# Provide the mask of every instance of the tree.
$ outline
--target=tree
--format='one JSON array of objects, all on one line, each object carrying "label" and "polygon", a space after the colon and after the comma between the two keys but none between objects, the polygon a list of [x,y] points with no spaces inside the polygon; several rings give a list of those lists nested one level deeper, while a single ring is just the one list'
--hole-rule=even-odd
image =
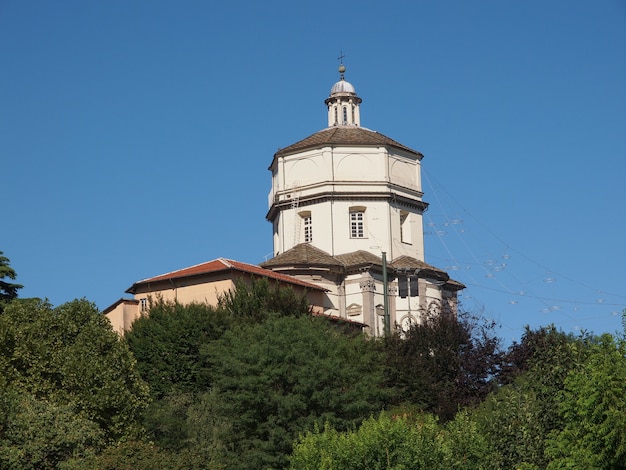
[{"label": "tree", "polygon": [[451,420],[460,407],[478,403],[493,389],[495,384],[493,379],[499,371],[502,356],[499,346],[499,339],[494,333],[495,323],[463,312],[457,317],[448,314],[436,313],[426,316],[423,322],[413,326],[402,335],[397,334],[386,339],[383,343],[387,358],[387,385],[395,391],[394,404],[408,403],[417,406],[422,410],[435,413],[443,420]]},{"label": "tree", "polygon": [[219,401],[211,389],[212,373],[200,351],[204,346],[222,337],[226,331],[235,326],[258,324],[271,317],[301,317],[310,316],[306,295],[296,295],[293,290],[268,281],[264,278],[255,279],[249,283],[239,280],[235,289],[220,296],[218,307],[197,303],[183,305],[173,302],[156,301],[150,305],[149,314],[136,320],[124,337],[126,342],[138,361],[138,369],[143,377],[150,385],[153,401],[145,412],[143,422],[150,440],[169,452],[186,456],[187,467],[191,469],[196,461],[211,462],[211,469],[220,467],[220,457],[226,452],[223,446],[223,436],[231,431],[230,423],[220,418],[216,411]]},{"label": "tree", "polygon": [[58,470],[194,470],[207,467],[201,467],[189,466],[177,453],[165,452],[153,444],[145,441],[132,440],[123,442],[109,447],[99,454],[85,457],[71,459],[59,465]]},{"label": "tree", "polygon": [[306,470],[338,469],[353,470],[381,470],[398,468],[425,469],[443,468],[444,459],[440,430],[433,415],[424,415],[419,417],[417,422],[412,422],[405,417],[392,417],[383,413],[377,418],[370,418],[364,421],[358,429],[353,431],[339,432],[327,425],[322,433],[318,429],[308,433],[296,442],[290,461],[291,469]]},{"label": "tree", "polygon": [[608,333],[600,338],[598,344],[590,345],[590,351],[583,364],[570,372],[565,380],[564,388],[560,394],[558,408],[565,422],[564,428],[553,430],[547,445],[547,454],[553,458],[548,467],[549,469],[572,468],[617,469],[626,468],[626,402],[624,385],[626,381],[626,343],[622,340],[616,340]]},{"label": "tree", "polygon": [[460,469],[467,470],[488,468],[486,443],[466,413],[460,413],[455,420],[443,426],[438,425],[436,418],[429,414],[398,414],[382,413],[376,418],[372,417],[364,421],[358,429],[339,432],[327,425],[322,432],[318,428],[303,435],[296,442],[290,459],[291,469],[307,470],[340,469],[344,470],[401,469]]},{"label": "tree", "polygon": [[386,399],[382,372],[383,358],[363,336],[348,337],[335,331],[325,319],[312,317],[273,317],[260,324],[241,325],[226,332],[222,339],[205,345],[203,351],[214,389],[216,402],[215,408],[222,415],[222,421],[230,422],[232,430],[227,437],[226,444],[232,451],[228,468],[281,468],[286,466],[293,440],[302,432],[327,422],[335,428],[343,430],[359,423],[373,412],[381,409]]},{"label": "tree", "polygon": [[3,251],[0,251],[0,313],[2,313],[4,305],[18,296],[17,291],[24,287],[21,285],[9,282],[2,280],[6,278],[13,280],[16,280],[17,275],[13,268],[11,268],[9,259],[3,255]]},{"label": "tree", "polygon": [[108,319],[99,313],[95,305],[85,300],[76,300],[54,308],[48,302],[37,299],[25,299],[11,302],[0,317],[0,376],[18,393],[32,396],[36,403],[43,402],[51,405],[50,412],[75,413],[78,420],[89,420],[101,430],[104,443],[115,442],[137,436],[140,430],[139,418],[148,401],[148,387],[141,379],[135,368],[135,360],[125,344],[112,329]]},{"label": "tree", "polygon": [[175,302],[156,301],[150,305],[149,314],[136,320],[129,331],[125,335],[125,340],[138,362],[138,368],[144,380],[150,384],[151,394],[154,399],[160,399],[172,393],[187,392],[204,392],[211,386],[207,376],[202,374],[200,366],[199,351],[203,345],[220,338],[234,323],[240,322],[248,324],[261,322],[270,315],[292,316],[305,316],[310,313],[306,294],[298,295],[291,289],[269,281],[265,278],[259,278],[247,283],[242,280],[236,281],[236,288],[219,296],[217,308],[201,303],[182,304]]},{"label": "tree", "polygon": [[490,448],[490,458],[496,468],[516,468],[520,465],[526,465],[530,468],[546,468],[551,458],[545,453],[551,433],[560,431],[566,423],[563,414],[559,409],[560,395],[569,374],[583,363],[594,339],[587,337],[577,338],[559,331],[553,326],[533,330],[527,329],[520,345],[514,345],[508,352],[514,351],[517,364],[511,369],[515,372],[507,377],[506,381],[513,380],[510,384],[502,387],[483,402],[474,413],[474,417]]},{"label": "tree", "polygon": [[261,322],[271,314],[279,314],[285,316],[308,316],[311,312],[306,293],[296,294],[291,287],[282,285],[277,282],[271,283],[266,277],[261,278],[253,278],[249,284],[242,279],[236,280],[235,290],[230,290],[220,295],[218,299],[218,307],[232,314],[235,318],[250,322]]},{"label": "tree", "polygon": [[20,470],[56,469],[59,462],[75,457],[92,455],[103,446],[103,432],[96,423],[80,415],[72,405],[56,404],[43,399],[38,399],[26,392],[18,390],[4,383],[0,390],[0,468]]},{"label": "tree", "polygon": [[150,306],[149,315],[137,319],[124,337],[125,340],[138,362],[137,367],[143,379],[149,383],[153,399],[160,399],[172,393],[185,392],[197,392],[206,390],[209,385],[202,374],[200,358],[200,348],[205,344],[221,337],[232,322],[231,315],[222,309],[216,309],[206,304],[194,303],[185,305],[169,302],[157,302]]}]

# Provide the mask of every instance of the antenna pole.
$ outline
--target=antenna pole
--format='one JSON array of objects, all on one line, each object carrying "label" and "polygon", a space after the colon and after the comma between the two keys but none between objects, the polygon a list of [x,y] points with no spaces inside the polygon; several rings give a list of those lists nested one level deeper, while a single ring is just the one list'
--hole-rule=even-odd
[{"label": "antenna pole", "polygon": [[384,317],[384,332],[385,336],[389,336],[391,331],[390,324],[390,320],[388,300],[388,282],[387,267],[386,252],[382,252],[382,258],[383,280],[383,295]]}]

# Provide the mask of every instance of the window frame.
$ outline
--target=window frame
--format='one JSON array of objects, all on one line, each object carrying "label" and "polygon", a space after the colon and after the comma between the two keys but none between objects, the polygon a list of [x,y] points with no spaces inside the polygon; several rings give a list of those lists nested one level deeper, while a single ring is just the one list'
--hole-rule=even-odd
[{"label": "window frame", "polygon": [[362,206],[354,206],[349,208],[349,229],[350,239],[362,239],[367,238],[366,233],[366,208]]},{"label": "window frame", "polygon": [[412,244],[411,221],[411,212],[402,210],[399,211],[400,233],[400,241],[405,244]]}]

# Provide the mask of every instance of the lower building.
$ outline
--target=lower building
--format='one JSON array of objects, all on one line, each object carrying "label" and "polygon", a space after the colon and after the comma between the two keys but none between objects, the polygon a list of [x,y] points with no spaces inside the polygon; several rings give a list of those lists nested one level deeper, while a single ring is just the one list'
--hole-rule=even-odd
[{"label": "lower building", "polygon": [[137,318],[148,313],[150,301],[161,300],[168,302],[177,302],[182,304],[201,303],[215,306],[222,294],[235,289],[238,280],[251,283],[253,278],[265,278],[280,285],[291,288],[299,295],[306,293],[313,315],[322,315],[325,289],[319,285],[253,265],[223,258],[214,260],[135,282],[126,292],[134,296],[130,298],[122,298],[102,311],[112,323],[114,330],[122,334],[129,329]]},{"label": "lower building", "polygon": [[457,313],[457,292],[466,286],[451,279],[445,272],[422,261],[406,256],[401,256],[389,262],[367,251],[358,251],[333,256],[309,244],[300,244],[260,265],[265,268],[323,287],[323,312],[326,316],[339,318],[364,324],[368,333],[374,336],[382,336],[385,331],[385,314],[387,313],[389,326],[393,330],[406,328],[421,321],[425,313]]}]

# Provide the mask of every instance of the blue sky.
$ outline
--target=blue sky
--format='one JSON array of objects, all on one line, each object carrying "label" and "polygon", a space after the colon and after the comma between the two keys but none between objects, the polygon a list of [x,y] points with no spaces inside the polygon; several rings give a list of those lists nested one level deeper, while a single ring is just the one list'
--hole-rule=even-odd
[{"label": "blue sky", "polygon": [[620,311],[626,307],[626,213],[626,2],[620,0],[578,1],[333,1],[299,2],[273,1],[4,1],[0,3],[0,169],[3,206],[0,247],[18,274],[22,297],[47,297],[55,305],[83,296],[105,309],[137,280],[220,257],[258,264],[272,253],[271,225],[265,221],[270,175],[267,168],[275,151],[326,127],[325,99],[336,79],[339,51],[345,52],[346,76],[362,99],[362,126],[378,131],[423,153],[424,192],[430,207],[425,216],[426,259],[467,285],[462,305],[500,322],[503,339],[519,338],[526,323],[533,327],[554,323],[566,331],[613,332],[621,328]]}]

